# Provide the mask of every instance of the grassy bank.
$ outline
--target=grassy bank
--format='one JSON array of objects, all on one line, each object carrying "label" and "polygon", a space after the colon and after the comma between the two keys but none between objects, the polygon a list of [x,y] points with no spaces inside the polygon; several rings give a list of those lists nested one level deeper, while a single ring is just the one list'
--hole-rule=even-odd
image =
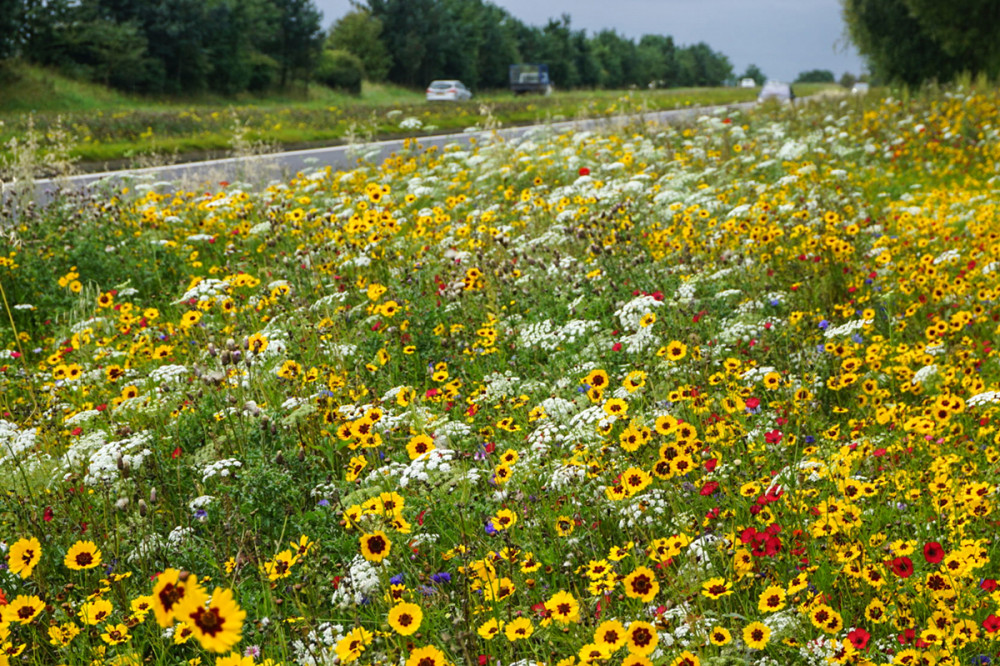
[{"label": "grassy bank", "polygon": [[[18,94],[0,101],[0,158],[10,158],[9,140],[27,135],[30,124],[38,131],[43,148],[56,137],[73,136],[72,144],[63,147],[82,170],[180,161],[193,156],[216,156],[254,145],[263,150],[342,143],[350,140],[462,130],[489,121],[512,125],[630,112],[749,101],[755,98],[757,90],[732,88],[613,91],[559,91],[548,97],[516,97],[508,91],[485,91],[469,102],[428,104],[422,92],[383,84],[366,84],[360,97],[340,94],[316,85],[287,95],[230,99],[208,96],[191,99],[156,100],[126,96],[95,85],[71,81],[54,73],[20,65],[5,76],[19,78]],[[825,86],[803,85],[799,94],[810,94]]]}]

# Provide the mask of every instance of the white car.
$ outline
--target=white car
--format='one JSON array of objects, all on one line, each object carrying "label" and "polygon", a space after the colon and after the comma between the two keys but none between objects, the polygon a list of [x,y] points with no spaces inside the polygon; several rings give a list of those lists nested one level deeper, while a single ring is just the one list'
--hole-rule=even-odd
[{"label": "white car", "polygon": [[775,100],[783,102],[790,102],[794,100],[795,96],[790,85],[786,83],[775,81],[767,81],[758,96],[759,103],[769,100]]},{"label": "white car", "polygon": [[754,88],[757,86],[756,81],[752,78],[747,77],[740,80],[739,85],[740,88]]},{"label": "white car", "polygon": [[863,95],[868,93],[870,89],[869,84],[865,82],[856,82],[853,86],[851,90],[852,94],[856,94]]},{"label": "white car", "polygon": [[462,101],[471,99],[472,94],[464,85],[461,81],[455,80],[440,80],[432,82],[426,91],[426,97],[427,101]]}]

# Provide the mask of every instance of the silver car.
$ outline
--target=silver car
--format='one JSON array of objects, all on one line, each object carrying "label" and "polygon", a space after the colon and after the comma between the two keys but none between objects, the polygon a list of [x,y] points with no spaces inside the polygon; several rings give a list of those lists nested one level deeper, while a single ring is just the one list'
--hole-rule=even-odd
[{"label": "silver car", "polygon": [[432,82],[426,91],[426,97],[427,101],[462,101],[471,99],[472,94],[464,85],[461,81],[455,80],[438,80]]},{"label": "silver car", "polygon": [[767,81],[758,96],[758,102],[764,102],[772,99],[783,102],[791,102],[795,97],[794,93],[790,85],[786,83],[775,81]]}]

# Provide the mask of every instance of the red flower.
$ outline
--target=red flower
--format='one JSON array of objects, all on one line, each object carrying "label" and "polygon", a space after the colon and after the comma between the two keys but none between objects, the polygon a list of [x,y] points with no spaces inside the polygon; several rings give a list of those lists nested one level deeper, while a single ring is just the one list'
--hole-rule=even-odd
[{"label": "red flower", "polygon": [[984,579],[980,584],[980,588],[988,592],[992,592],[996,590],[998,586],[996,579]]},{"label": "red flower", "polygon": [[621,351],[622,347],[622,345],[619,341],[619,343],[615,343],[612,348],[612,350],[616,352]]},{"label": "red flower", "polygon": [[982,625],[986,632],[990,633],[994,633],[1000,630],[1000,618],[993,614],[991,614],[983,621],[983,625]]},{"label": "red flower", "polygon": [[590,172],[589,168],[585,167],[581,167],[579,170],[579,175],[582,176],[586,176],[590,174]]},{"label": "red flower", "polygon": [[47,506],[43,514],[43,520],[46,522],[51,522],[54,516],[53,508]]},{"label": "red flower", "polygon": [[870,633],[862,628],[856,628],[847,633],[847,638],[853,645],[856,650],[864,650],[866,647],[871,636]]},{"label": "red flower", "polygon": [[710,481],[705,483],[700,490],[700,495],[705,496],[711,495],[719,489],[719,483],[715,481]]},{"label": "red flower", "polygon": [[759,398],[752,397],[745,400],[746,407],[750,409],[755,409],[759,406],[760,402]]},{"label": "red flower", "polygon": [[924,546],[923,553],[926,561],[931,564],[936,564],[942,561],[944,557],[944,551],[942,545],[938,542],[929,542]]},{"label": "red flower", "polygon": [[172,459],[176,459],[180,457],[182,453],[182,449],[178,445],[173,451],[171,455]]},{"label": "red flower", "polygon": [[902,578],[907,578],[913,574],[914,568],[912,561],[909,557],[897,557],[889,562],[889,566],[896,575]]}]

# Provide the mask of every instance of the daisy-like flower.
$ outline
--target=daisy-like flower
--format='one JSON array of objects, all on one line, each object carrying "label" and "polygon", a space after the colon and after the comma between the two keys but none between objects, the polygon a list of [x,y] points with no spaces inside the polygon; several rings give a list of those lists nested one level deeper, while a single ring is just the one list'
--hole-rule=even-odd
[{"label": "daisy-like flower", "polygon": [[233,598],[232,591],[228,589],[215,588],[210,599],[198,583],[191,583],[188,587],[178,608],[176,617],[190,625],[203,648],[214,653],[226,652],[240,641],[243,622],[246,615]]},{"label": "daisy-like flower", "polygon": [[777,612],[786,606],[786,595],[783,587],[771,585],[761,593],[758,603],[758,611],[765,613]]},{"label": "daisy-like flower", "polygon": [[504,630],[505,635],[509,641],[513,642],[519,640],[526,639],[532,635],[534,628],[530,619],[526,617],[520,617],[506,623]]},{"label": "daisy-like flower", "polygon": [[173,623],[180,604],[186,595],[189,585],[196,584],[196,577],[188,576],[182,579],[178,570],[169,568],[158,576],[152,593],[153,601],[153,610],[160,627],[168,627]]},{"label": "daisy-like flower", "polygon": [[771,629],[762,622],[757,621],[749,624],[742,631],[744,641],[749,648],[754,649],[761,650],[768,644],[771,633]]},{"label": "daisy-like flower", "polygon": [[402,602],[394,605],[390,610],[388,616],[388,623],[396,633],[403,636],[407,636],[411,635],[417,631],[421,624],[423,616],[422,610],[419,605],[409,602]]},{"label": "daisy-like flower", "polygon": [[3,619],[7,622],[16,622],[23,625],[27,624],[34,620],[45,608],[45,603],[37,596],[19,595],[10,602],[3,610]]},{"label": "daisy-like flower", "polygon": [[34,568],[41,559],[41,546],[39,541],[34,536],[27,539],[20,539],[11,546],[9,552],[9,569],[11,573],[20,575],[23,579],[31,576]]},{"label": "daisy-like flower", "polygon": [[101,634],[101,638],[108,644],[113,646],[128,642],[131,638],[128,627],[124,624],[119,623],[115,625],[109,625],[105,627],[105,632]]},{"label": "daisy-like flower", "polygon": [[373,562],[380,562],[387,557],[390,551],[392,543],[383,531],[376,531],[375,532],[363,534],[360,538],[361,555],[368,561]]},{"label": "daisy-like flower", "polygon": [[717,626],[711,630],[709,637],[710,641],[713,645],[720,646],[726,645],[731,642],[732,638],[731,633],[725,627]]},{"label": "daisy-like flower", "polygon": [[561,590],[552,596],[549,600],[545,602],[545,607],[552,619],[563,624],[567,624],[580,621],[579,604],[572,594],[563,590]]},{"label": "daisy-like flower", "polygon": [[361,627],[357,627],[353,629],[338,642],[335,649],[338,657],[342,663],[349,663],[358,659],[372,640],[372,633]]},{"label": "daisy-like flower", "polygon": [[625,578],[623,583],[626,595],[630,598],[637,598],[647,603],[653,599],[659,590],[659,584],[656,579],[654,571],[641,565]]},{"label": "daisy-like flower", "polygon": [[653,652],[657,646],[658,642],[658,633],[656,629],[652,624],[642,621],[634,621],[630,623],[626,633],[626,645],[630,654],[646,656]]},{"label": "daisy-like flower", "polygon": [[424,433],[411,438],[406,447],[407,453],[411,460],[415,459],[421,455],[436,448],[432,438]]},{"label": "daisy-like flower", "polygon": [[111,602],[102,598],[98,598],[82,605],[79,610],[79,618],[86,624],[91,626],[100,624],[106,621],[110,616],[113,610]]},{"label": "daisy-like flower", "polygon": [[243,655],[238,652],[232,652],[224,656],[218,658],[215,662],[215,666],[255,666],[253,655]]},{"label": "daisy-like flower", "polygon": [[405,666],[445,666],[448,662],[443,652],[434,646],[424,646],[413,650],[405,662]]},{"label": "daisy-like flower", "polygon": [[504,622],[495,618],[491,618],[479,626],[477,630],[478,635],[485,640],[489,640],[495,637],[504,627]]},{"label": "daisy-like flower", "polygon": [[627,637],[627,633],[623,625],[618,620],[608,620],[603,622],[595,629],[594,636],[594,644],[603,648],[610,654],[625,644]]},{"label": "daisy-like flower", "polygon": [[670,666],[701,666],[700,658],[689,651],[682,651],[674,660],[670,662]]},{"label": "daisy-like flower", "polygon": [[82,570],[91,569],[99,566],[102,563],[101,552],[92,541],[78,541],[68,551],[64,559],[64,565],[73,570]]},{"label": "daisy-like flower", "polygon": [[513,526],[517,521],[517,514],[508,509],[500,509],[491,520],[493,528],[498,531],[506,530]]}]

